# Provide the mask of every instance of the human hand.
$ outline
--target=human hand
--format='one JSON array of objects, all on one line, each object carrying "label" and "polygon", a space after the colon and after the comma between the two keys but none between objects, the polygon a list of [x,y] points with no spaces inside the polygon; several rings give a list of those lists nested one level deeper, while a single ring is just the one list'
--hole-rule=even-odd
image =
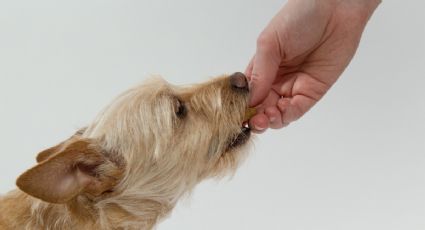
[{"label": "human hand", "polygon": [[381,0],[290,0],[272,20],[260,35],[257,41],[257,50],[245,72],[250,83],[251,92],[250,107],[257,107],[257,114],[251,118],[249,123],[254,132],[260,133],[269,128],[281,128],[298,119],[310,109],[327,91],[335,82],[342,73],[351,60],[357,48],[362,33],[370,16],[379,4]]}]

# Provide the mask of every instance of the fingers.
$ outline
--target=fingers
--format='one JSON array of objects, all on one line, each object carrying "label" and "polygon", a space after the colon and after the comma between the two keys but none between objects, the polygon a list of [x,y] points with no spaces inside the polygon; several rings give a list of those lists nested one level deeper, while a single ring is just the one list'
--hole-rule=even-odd
[{"label": "fingers", "polygon": [[263,32],[260,36],[257,43],[257,50],[254,58],[252,64],[252,72],[249,64],[247,73],[249,73],[251,96],[249,105],[252,107],[261,103],[267,96],[275,79],[279,67],[280,59],[279,44],[277,39],[273,33],[267,33]]},{"label": "fingers", "polygon": [[282,128],[288,124],[283,123],[282,118],[282,114],[279,109],[275,106],[272,107],[269,107],[265,109],[265,113],[266,115],[269,119],[269,127],[273,129],[278,129]]},{"label": "fingers", "polygon": [[267,107],[263,112],[256,115],[252,118],[250,119],[249,124],[252,130],[256,133],[262,133],[268,129],[269,128],[275,129],[279,129],[284,127],[288,125],[289,123],[283,121],[283,114],[277,106],[270,106],[272,107]]},{"label": "fingers", "polygon": [[275,129],[279,129],[285,127],[294,121],[298,119],[308,111],[317,101],[311,98],[301,95],[297,95],[292,98],[280,98],[277,102],[275,106],[272,105],[260,110],[260,112],[252,118],[250,119],[249,124],[254,133],[262,133],[269,128]]},{"label": "fingers", "polygon": [[307,97],[303,95],[296,95],[292,98],[280,98],[277,104],[277,107],[281,113],[282,122],[285,124],[288,124],[298,119],[308,111],[317,101],[311,98]]},{"label": "fingers", "polygon": [[249,126],[253,132],[259,134],[259,133],[263,133],[269,126],[269,118],[263,113],[259,113],[257,114],[249,120]]},{"label": "fingers", "polygon": [[254,133],[261,133],[265,132],[268,128],[277,129],[283,128],[284,127],[288,125],[288,123],[284,123],[282,119],[282,114],[280,110],[275,106],[270,106],[272,107],[267,107],[264,111],[256,115],[250,119],[249,124],[249,125]]}]

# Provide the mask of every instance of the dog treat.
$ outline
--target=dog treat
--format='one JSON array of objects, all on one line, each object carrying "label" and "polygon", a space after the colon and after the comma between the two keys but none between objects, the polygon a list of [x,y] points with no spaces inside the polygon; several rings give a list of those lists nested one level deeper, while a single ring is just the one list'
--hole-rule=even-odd
[{"label": "dog treat", "polygon": [[248,108],[245,113],[245,115],[244,120],[247,121],[254,116],[257,112],[256,108]]}]

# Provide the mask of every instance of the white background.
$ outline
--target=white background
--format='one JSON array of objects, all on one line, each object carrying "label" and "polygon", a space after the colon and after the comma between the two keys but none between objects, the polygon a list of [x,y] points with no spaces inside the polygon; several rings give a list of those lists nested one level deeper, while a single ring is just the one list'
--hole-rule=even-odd
[{"label": "white background", "polygon": [[[257,229],[278,230],[337,230],[380,229],[425,230],[425,2],[388,0],[383,2],[369,23],[356,56],[342,77],[321,102],[299,121],[282,130],[269,132],[256,138],[254,152],[233,179],[219,182],[211,181],[201,184],[189,199],[182,201],[170,217],[159,226],[159,230]],[[4,193],[14,188],[14,180],[22,172],[34,164],[36,153],[66,138],[78,128],[85,125],[109,102],[118,94],[152,74],[160,74],[170,82],[178,84],[200,82],[218,74],[243,71],[255,49],[255,41],[258,34],[284,2],[275,0],[224,0],[206,1],[186,0],[94,1],[76,0],[70,1],[42,0],[38,1],[0,1],[0,193]]]}]

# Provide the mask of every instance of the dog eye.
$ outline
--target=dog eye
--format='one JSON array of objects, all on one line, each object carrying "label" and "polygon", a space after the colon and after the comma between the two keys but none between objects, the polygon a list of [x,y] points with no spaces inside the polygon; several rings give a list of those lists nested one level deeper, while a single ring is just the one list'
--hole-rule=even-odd
[{"label": "dog eye", "polygon": [[187,109],[184,103],[179,99],[178,98],[176,105],[175,113],[177,117],[181,118],[185,117],[187,113]]}]

